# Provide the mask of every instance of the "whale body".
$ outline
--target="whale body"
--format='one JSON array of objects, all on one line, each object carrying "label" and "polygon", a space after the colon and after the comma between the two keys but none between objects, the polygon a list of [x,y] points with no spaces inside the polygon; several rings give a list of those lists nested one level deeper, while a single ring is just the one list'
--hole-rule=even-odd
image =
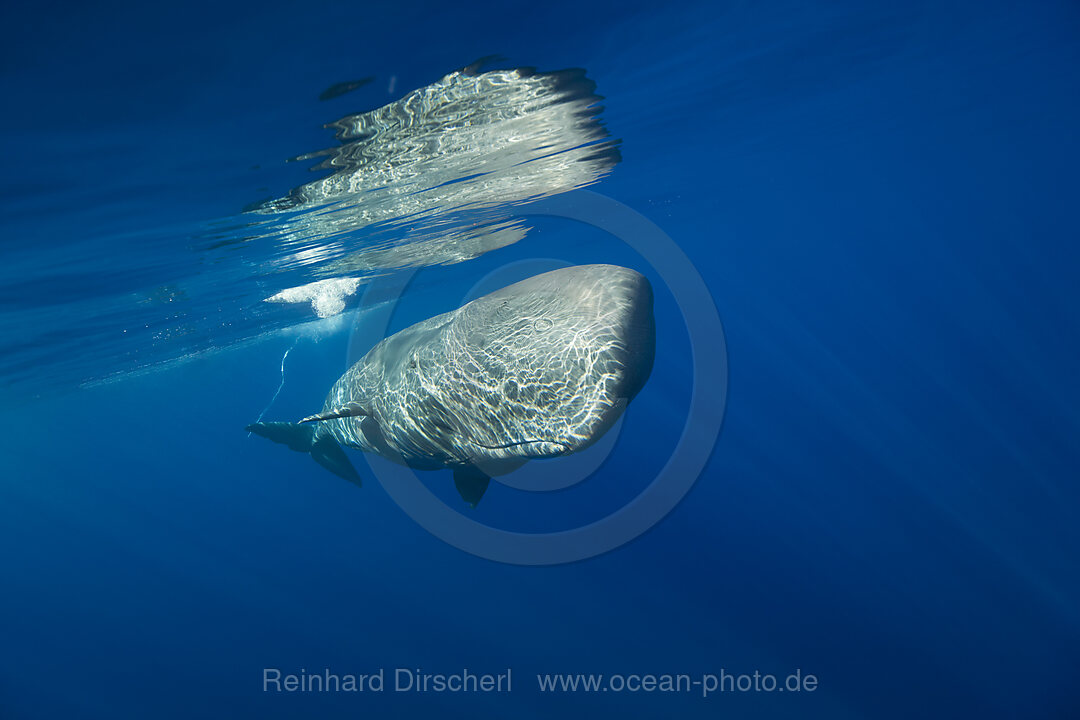
[{"label": "whale body", "polygon": [[247,430],[313,455],[316,462],[358,485],[361,480],[340,447],[356,448],[420,470],[453,469],[456,487],[465,500],[475,506],[493,477],[511,472],[529,460],[563,456],[589,447],[611,428],[648,379],[656,350],[652,290],[646,278],[632,269],[610,265],[580,265],[537,275],[472,301],[455,310],[417,323],[379,342],[332,385],[321,412],[294,423],[256,423]]}]

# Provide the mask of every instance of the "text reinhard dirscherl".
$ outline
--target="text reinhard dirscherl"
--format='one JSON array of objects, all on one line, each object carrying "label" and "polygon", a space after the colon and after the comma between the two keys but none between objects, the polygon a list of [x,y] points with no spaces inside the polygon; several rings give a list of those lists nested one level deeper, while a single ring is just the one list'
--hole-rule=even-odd
[{"label": "text reinhard dirscherl", "polygon": [[[298,672],[285,673],[277,668],[263,668],[262,692],[292,693],[355,692],[380,693],[386,691],[413,693],[440,692],[463,693],[508,693],[512,691],[512,669],[494,673],[476,673],[467,669],[446,673],[430,673],[411,668],[377,669],[367,674],[336,673],[327,668],[320,672],[310,672],[302,668]],[[537,674],[537,690],[542,693],[590,693],[601,692],[630,693],[647,692],[699,693],[704,698],[716,693],[779,692],[813,693],[818,687],[818,678],[797,668],[793,673],[779,676],[767,673],[734,674],[721,669],[719,674]]]},{"label": "text reinhard dirscherl", "polygon": [[[419,669],[395,668],[390,674],[383,667],[369,674],[337,674],[327,668],[320,672],[307,672],[304,668],[295,673],[286,674],[276,668],[263,668],[263,692],[383,692],[388,688],[397,692],[511,692],[511,668],[501,673],[474,673],[466,669],[451,673],[426,673]],[[387,685],[387,676],[391,677],[391,685]]]}]

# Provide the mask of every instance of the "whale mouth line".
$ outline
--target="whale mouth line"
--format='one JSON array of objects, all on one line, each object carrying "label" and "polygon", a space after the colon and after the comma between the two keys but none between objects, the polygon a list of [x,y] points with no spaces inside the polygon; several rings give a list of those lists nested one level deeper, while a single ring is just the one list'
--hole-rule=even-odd
[{"label": "whale mouth line", "polygon": [[562,441],[541,439],[529,439],[525,440],[501,444],[489,445],[473,440],[474,444],[480,447],[491,450],[507,449],[518,446],[539,443],[546,443],[559,446],[566,452],[570,451],[570,445]]}]

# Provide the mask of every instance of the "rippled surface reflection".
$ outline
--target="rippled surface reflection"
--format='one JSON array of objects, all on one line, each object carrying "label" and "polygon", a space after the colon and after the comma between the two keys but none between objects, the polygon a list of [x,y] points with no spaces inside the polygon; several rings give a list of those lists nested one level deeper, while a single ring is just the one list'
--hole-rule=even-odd
[{"label": "rippled surface reflection", "polygon": [[[514,205],[592,184],[606,174],[618,160],[617,149],[596,117],[600,109],[593,85],[579,69],[546,74],[518,68],[474,74],[459,70],[384,107],[331,122],[341,146],[302,156],[297,160],[324,159],[315,169],[332,171],[328,176],[294,189],[286,196],[257,206],[255,213],[286,215],[271,229],[292,252],[278,259],[282,266],[317,264],[316,274],[369,273],[373,270],[458,262],[522,239],[527,228],[509,218]],[[386,236],[359,247],[337,241],[369,226],[385,226]]]},{"label": "rippled surface reflection", "polygon": [[[147,228],[135,245],[144,250],[113,259],[117,283],[96,283],[46,307],[7,305],[0,311],[0,335],[5,345],[0,361],[0,383],[15,386],[26,380],[80,382],[101,377],[102,368],[122,373],[242,341],[275,329],[342,312],[353,294],[369,279],[399,269],[461,262],[524,239],[529,230],[516,210],[522,204],[598,182],[619,160],[617,145],[601,122],[595,84],[579,69],[543,73],[527,68],[481,72],[472,67],[454,72],[387,105],[329,123],[339,144],[292,160],[311,163],[322,176],[231,217],[194,228]],[[114,240],[107,237],[65,248],[67,266],[99,265],[101,250]],[[21,277],[38,287],[56,272],[54,267],[27,267]]]}]

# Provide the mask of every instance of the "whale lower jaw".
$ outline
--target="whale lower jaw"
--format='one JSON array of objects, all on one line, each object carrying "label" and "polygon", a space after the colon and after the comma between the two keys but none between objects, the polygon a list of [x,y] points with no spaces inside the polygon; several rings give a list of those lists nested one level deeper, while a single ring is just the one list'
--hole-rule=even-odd
[{"label": "whale lower jaw", "polygon": [[510,457],[522,456],[532,459],[539,458],[556,457],[574,452],[572,444],[559,440],[550,440],[529,439],[501,444],[486,444],[474,440],[474,444],[483,449],[497,453],[501,451],[508,451]]}]

